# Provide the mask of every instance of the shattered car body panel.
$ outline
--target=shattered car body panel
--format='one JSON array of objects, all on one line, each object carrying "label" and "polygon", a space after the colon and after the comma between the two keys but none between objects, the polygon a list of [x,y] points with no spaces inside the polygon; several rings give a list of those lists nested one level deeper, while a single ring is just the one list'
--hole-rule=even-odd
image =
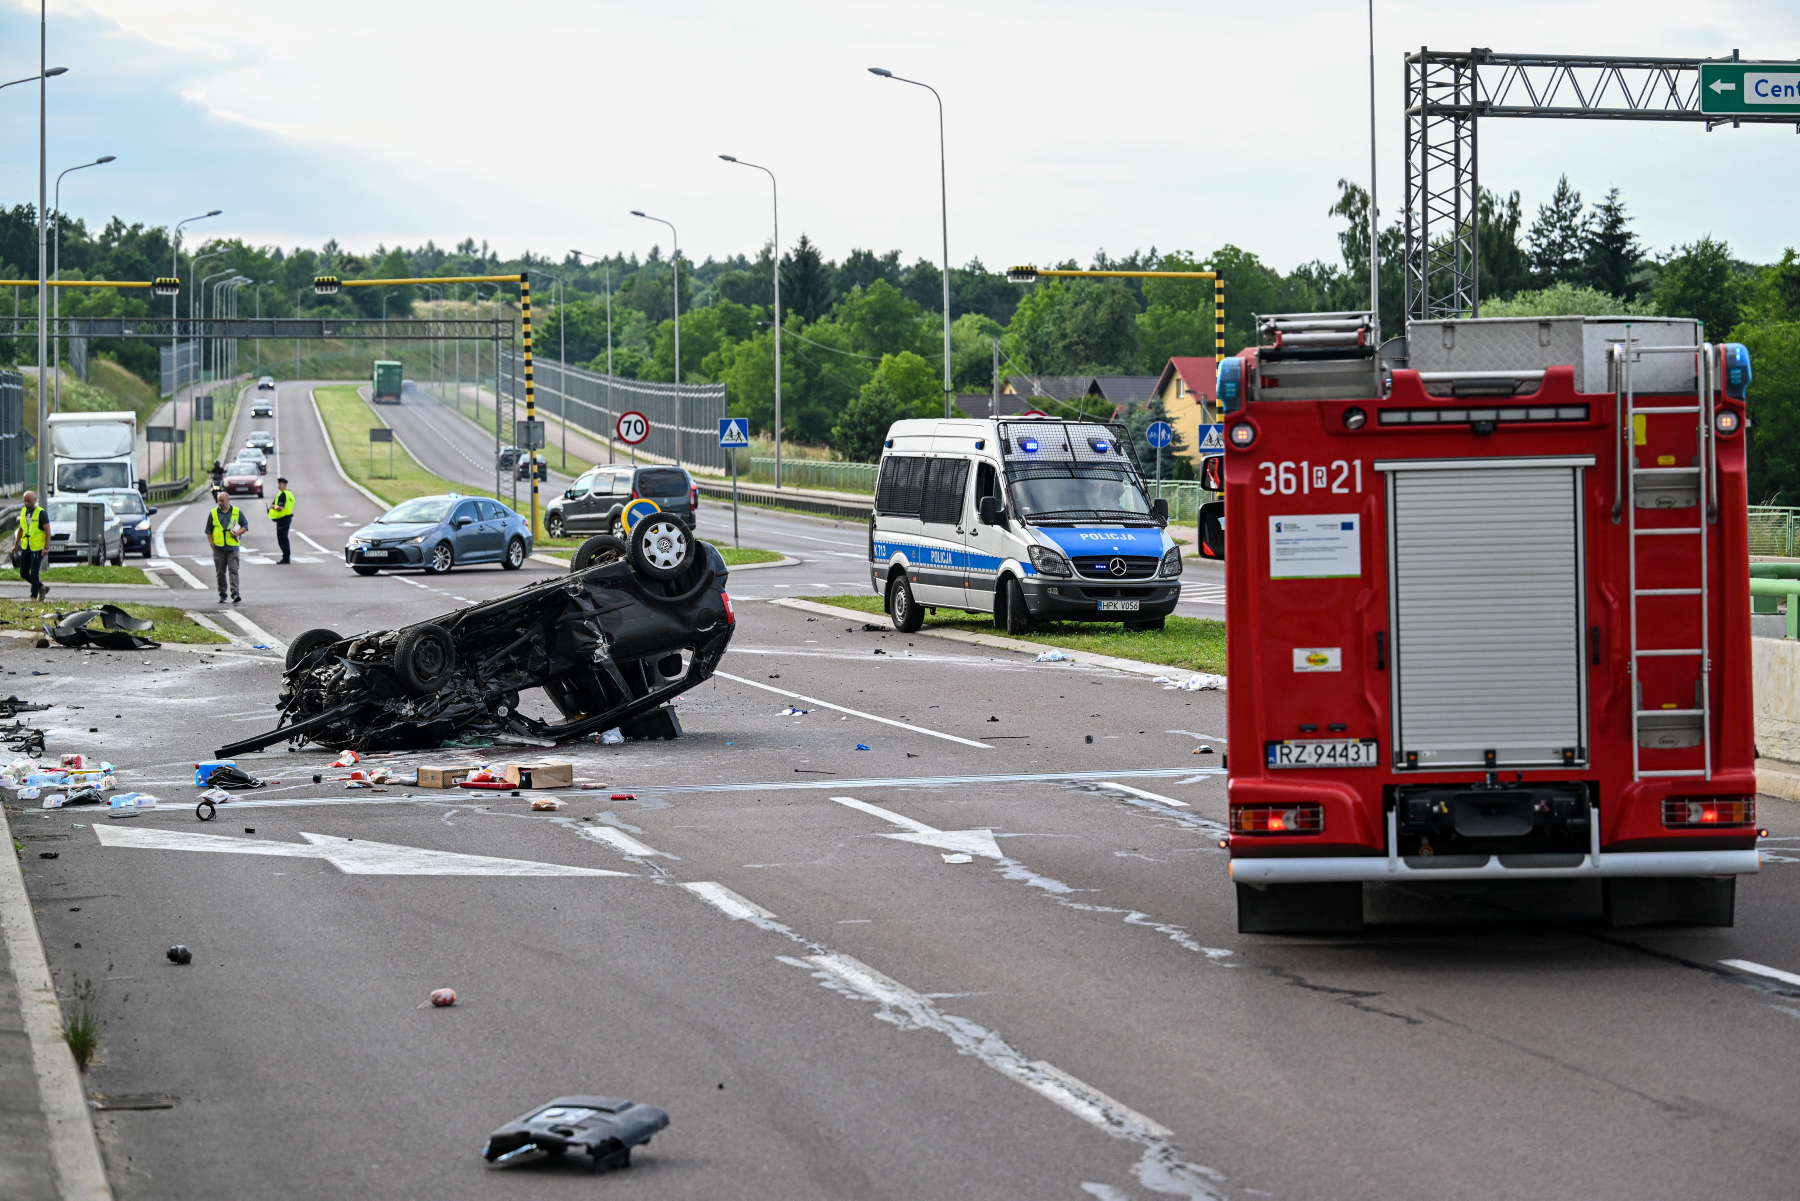
[{"label": "shattered car body panel", "polygon": [[[287,741],[314,741],[339,750],[434,749],[453,737],[472,735],[554,743],[609,729],[650,712],[713,674],[736,627],[724,589],[728,573],[719,552],[708,546],[678,577],[661,581],[639,573],[623,558],[587,567],[413,626],[339,638],[328,630],[300,636],[290,648],[277,728],[218,750],[221,759]],[[518,713],[521,692],[541,687],[563,720],[547,722]]]},{"label": "shattered car body panel", "polygon": [[[90,647],[123,651],[159,648],[161,644],[137,635],[154,627],[153,621],[133,617],[121,608],[111,604],[104,604],[98,608],[77,612],[66,616],[58,615],[60,620],[54,623],[47,618],[42,622],[46,635],[60,645],[76,649]],[[99,627],[94,626],[95,618],[99,620]]]},{"label": "shattered car body panel", "polygon": [[596,1170],[602,1166],[629,1167],[631,1148],[649,1143],[653,1135],[669,1126],[669,1115],[663,1110],[622,1099],[590,1096],[561,1097],[503,1126],[492,1134],[483,1155],[490,1162],[504,1162],[531,1149],[557,1157],[574,1148],[591,1156]]}]

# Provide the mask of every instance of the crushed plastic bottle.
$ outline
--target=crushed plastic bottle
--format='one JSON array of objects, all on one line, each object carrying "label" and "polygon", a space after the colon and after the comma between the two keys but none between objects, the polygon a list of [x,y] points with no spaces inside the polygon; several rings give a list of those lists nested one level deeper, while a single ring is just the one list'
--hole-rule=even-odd
[{"label": "crushed plastic bottle", "polygon": [[1042,652],[1036,657],[1035,662],[1040,663],[1073,662],[1073,657],[1061,651],[1052,649]]},{"label": "crushed plastic bottle", "polygon": [[600,737],[601,743],[605,745],[619,745],[624,743],[625,739],[620,728],[615,727],[602,733]]}]

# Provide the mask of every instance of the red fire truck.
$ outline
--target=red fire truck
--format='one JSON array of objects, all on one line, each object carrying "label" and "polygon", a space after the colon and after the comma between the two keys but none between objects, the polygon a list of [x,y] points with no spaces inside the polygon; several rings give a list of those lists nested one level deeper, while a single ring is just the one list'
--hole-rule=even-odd
[{"label": "red fire truck", "polygon": [[1743,424],[1750,363],[1743,346],[1704,344],[1696,322],[1670,319],[1514,318],[1411,322],[1402,360],[1378,356],[1366,312],[1260,316],[1258,344],[1221,363],[1218,395],[1227,413],[1223,479],[1233,549],[1227,560],[1230,852],[1243,932],[1361,929],[1363,886],[1593,879],[1614,925],[1666,921],[1731,925],[1737,876],[1757,871]]}]

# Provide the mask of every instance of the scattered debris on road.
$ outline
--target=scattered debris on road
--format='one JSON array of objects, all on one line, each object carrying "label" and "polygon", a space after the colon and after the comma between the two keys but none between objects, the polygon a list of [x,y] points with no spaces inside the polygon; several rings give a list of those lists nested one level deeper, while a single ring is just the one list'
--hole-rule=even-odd
[{"label": "scattered debris on road", "polygon": [[1155,678],[1154,682],[1165,685],[1165,690],[1200,691],[1215,690],[1226,691],[1227,677],[1206,673],[1202,673],[1183,680],[1177,680],[1171,677],[1161,676]]},{"label": "scattered debris on road", "polygon": [[178,944],[169,948],[166,954],[169,961],[178,965],[187,965],[191,963],[192,953],[187,946]]},{"label": "scattered debris on road", "polygon": [[1042,663],[1073,662],[1073,657],[1061,651],[1052,649],[1042,652],[1036,657],[1035,662]]},{"label": "scattered debris on road", "polygon": [[[58,612],[56,623],[44,618],[44,629],[47,637],[61,646],[78,649],[90,647],[118,651],[128,651],[160,648],[160,643],[138,636],[136,632],[154,628],[154,621],[132,617],[117,605],[105,604],[96,609],[85,610],[64,616]],[[101,628],[97,630],[91,624],[98,618]]]},{"label": "scattered debris on road", "polygon": [[429,998],[429,1004],[434,1007],[449,1007],[455,1005],[457,998],[454,990],[447,988],[439,988],[431,992]]},{"label": "scattered debris on road", "polygon": [[629,1167],[632,1147],[649,1144],[653,1135],[670,1125],[665,1111],[626,1100],[591,1096],[562,1097],[505,1125],[491,1135],[483,1156],[491,1163],[505,1162],[533,1150],[558,1158],[573,1148],[591,1156],[593,1169]]}]

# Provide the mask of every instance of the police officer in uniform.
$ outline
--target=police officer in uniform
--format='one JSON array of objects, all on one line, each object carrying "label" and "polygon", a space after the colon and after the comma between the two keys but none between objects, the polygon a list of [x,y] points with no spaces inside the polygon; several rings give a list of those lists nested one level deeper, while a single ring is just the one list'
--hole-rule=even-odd
[{"label": "police officer in uniform", "polygon": [[239,551],[242,536],[247,530],[247,523],[240,509],[232,503],[229,494],[222,490],[217,493],[217,506],[208,512],[206,530],[211,543],[220,602],[225,603],[229,576],[230,599],[234,604],[241,603],[239,588]]},{"label": "police officer in uniform", "polygon": [[267,514],[274,522],[277,542],[282,552],[277,564],[291,564],[291,549],[289,539],[289,530],[295,509],[294,495],[287,488],[288,481],[286,477],[278,477],[277,481],[279,488],[277,495],[267,509]]},{"label": "police officer in uniform", "polygon": [[27,491],[22,497],[23,503],[13,549],[19,556],[19,571],[21,578],[31,584],[31,599],[40,600],[47,597],[49,587],[42,585],[39,575],[49,542],[49,525],[46,510],[39,506],[36,492]]}]

